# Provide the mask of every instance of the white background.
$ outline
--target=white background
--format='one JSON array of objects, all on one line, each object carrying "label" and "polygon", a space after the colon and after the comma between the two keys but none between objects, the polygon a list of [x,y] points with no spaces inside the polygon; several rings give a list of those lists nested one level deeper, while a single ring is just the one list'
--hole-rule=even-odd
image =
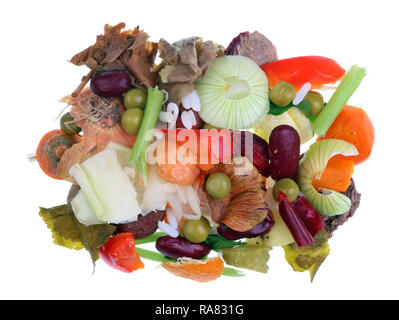
[{"label": "white background", "polygon": [[[0,64],[1,171],[0,234],[0,298],[146,299],[252,299],[399,298],[398,251],[397,240],[399,232],[398,191],[398,78],[398,10],[395,1],[233,1],[117,1],[3,1],[0,6]],[[295,273],[285,261],[282,249],[272,250],[268,275],[248,272],[244,278],[223,277],[209,284],[201,284],[173,276],[153,263],[146,261],[144,270],[128,274],[118,272],[99,261],[94,276],[89,256],[84,250],[77,252],[53,245],[50,233],[38,215],[38,206],[49,207],[64,203],[69,183],[52,180],[43,174],[37,165],[27,162],[27,154],[34,152],[38,141],[45,132],[58,127],[57,117],[63,106],[57,100],[73,91],[87,70],[66,62],[75,54],[93,43],[96,35],[102,33],[104,23],[116,24],[125,21],[129,29],[139,25],[157,42],[161,36],[170,41],[189,36],[198,35],[226,46],[240,32],[257,30],[265,34],[276,46],[280,58],[304,55],[321,55],[336,59],[345,69],[354,64],[367,67],[368,75],[349,103],[365,108],[374,124],[376,132],[375,148],[369,161],[355,168],[355,179],[362,196],[361,206],[351,220],[337,231],[330,243],[331,253],[311,285],[308,273]]]}]

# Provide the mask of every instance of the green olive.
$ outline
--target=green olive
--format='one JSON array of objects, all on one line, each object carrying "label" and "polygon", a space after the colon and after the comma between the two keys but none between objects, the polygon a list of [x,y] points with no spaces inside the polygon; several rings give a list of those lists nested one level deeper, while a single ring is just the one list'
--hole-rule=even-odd
[{"label": "green olive", "polygon": [[227,175],[223,173],[218,172],[212,174],[207,178],[206,185],[206,190],[213,198],[222,199],[226,197],[230,193],[231,189],[231,183],[230,179]]},{"label": "green olive", "polygon": [[79,133],[81,130],[81,128],[75,125],[77,124],[73,123],[74,119],[70,113],[68,112],[61,117],[60,122],[60,127],[63,132],[69,135],[71,135]]},{"label": "green olive", "polygon": [[276,105],[281,107],[285,107],[286,106],[291,102],[293,101],[297,94],[295,89],[290,83],[283,81],[282,81],[275,85],[269,92],[269,97],[272,102]]},{"label": "green olive", "polygon": [[206,123],[202,126],[202,129],[209,129],[207,130],[216,129],[220,129],[210,124]]},{"label": "green olive", "polygon": [[142,109],[138,108],[134,108],[126,110],[123,114],[121,121],[123,129],[128,133],[132,135],[136,135],[138,133],[143,117],[144,113]]},{"label": "green olive", "polygon": [[199,243],[205,241],[209,234],[211,227],[209,221],[204,217],[202,217],[198,220],[187,220],[184,225],[183,230],[184,237],[188,240],[193,243]]},{"label": "green olive", "polygon": [[318,92],[314,91],[309,91],[306,96],[305,95],[304,101],[309,101],[310,103],[311,109],[310,114],[313,116],[315,116],[319,114],[323,108],[324,106],[324,99],[322,95]]},{"label": "green olive", "polygon": [[276,200],[278,200],[277,196],[277,192],[280,191],[284,193],[292,203],[298,196],[299,194],[299,188],[295,181],[291,179],[287,178],[284,178],[277,181],[273,188],[273,195]]},{"label": "green olive", "polygon": [[147,93],[144,91],[140,89],[135,88],[128,91],[124,96],[124,104],[127,109],[134,108],[139,108],[144,109],[146,105],[147,99]]}]

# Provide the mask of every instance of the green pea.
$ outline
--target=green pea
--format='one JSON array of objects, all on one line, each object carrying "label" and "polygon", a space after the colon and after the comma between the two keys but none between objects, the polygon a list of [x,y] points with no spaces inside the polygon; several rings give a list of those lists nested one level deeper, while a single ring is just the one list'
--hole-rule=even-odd
[{"label": "green pea", "polygon": [[123,113],[121,121],[123,129],[128,133],[132,135],[137,135],[138,132],[143,118],[144,113],[142,109],[138,108],[133,108],[127,110]]},{"label": "green pea", "polygon": [[128,91],[124,96],[124,104],[127,109],[134,108],[139,108],[144,109],[146,105],[147,99],[147,93],[144,91],[140,89],[135,88]]},{"label": "green pea", "polygon": [[211,195],[214,198],[221,199],[225,198],[230,193],[231,189],[231,183],[230,179],[226,174],[218,172],[219,173],[214,173],[210,175],[207,179],[206,184],[206,190],[210,196]]},{"label": "green pea", "polygon": [[299,194],[299,188],[295,181],[291,179],[287,178],[284,178],[277,181],[273,188],[273,194],[274,198],[278,201],[277,194],[278,190],[284,193],[292,203],[298,196]]},{"label": "green pea", "polygon": [[81,130],[81,128],[75,125],[77,124],[73,123],[74,119],[70,113],[68,112],[61,117],[60,122],[60,127],[63,132],[69,135],[71,135],[79,133]]},{"label": "green pea", "polygon": [[272,102],[276,105],[281,107],[285,107],[286,106],[293,101],[297,94],[295,89],[290,83],[283,81],[281,81],[269,91],[269,97]]},{"label": "green pea", "polygon": [[306,96],[305,95],[304,101],[309,101],[310,103],[311,109],[310,114],[313,116],[315,116],[319,114],[323,108],[324,106],[324,99],[322,95],[318,92],[314,91],[309,91]]},{"label": "green pea", "polygon": [[195,243],[199,243],[205,241],[209,234],[211,227],[209,221],[204,217],[202,217],[198,220],[187,220],[184,225],[183,230],[184,237],[191,242]]}]

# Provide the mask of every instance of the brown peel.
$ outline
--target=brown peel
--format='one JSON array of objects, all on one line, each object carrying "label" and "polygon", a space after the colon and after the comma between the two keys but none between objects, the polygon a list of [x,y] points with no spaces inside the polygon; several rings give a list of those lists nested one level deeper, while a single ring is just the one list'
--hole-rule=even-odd
[{"label": "brown peel", "polygon": [[207,175],[217,172],[223,172],[229,176],[232,185],[230,194],[225,199],[215,199],[206,193],[209,207],[213,221],[223,223],[232,229],[240,232],[244,232],[249,230],[263,221],[268,214],[268,207],[266,202],[265,181],[248,159],[244,157],[239,157],[234,159],[233,164],[220,164],[207,173]]}]

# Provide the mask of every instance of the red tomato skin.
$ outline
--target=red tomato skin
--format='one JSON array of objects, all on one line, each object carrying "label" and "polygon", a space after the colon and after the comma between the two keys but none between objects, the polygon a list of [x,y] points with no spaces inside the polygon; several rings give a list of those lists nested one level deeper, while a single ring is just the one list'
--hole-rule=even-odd
[{"label": "red tomato skin", "polygon": [[281,81],[286,81],[293,85],[297,90],[308,81],[312,84],[312,89],[316,89],[321,87],[326,84],[332,84],[338,81],[345,75],[345,71],[335,60],[320,56],[303,56],[274,61],[262,66],[262,68],[265,72],[269,81],[269,85],[271,88]]},{"label": "red tomato skin", "polygon": [[99,255],[102,260],[110,266],[118,270],[128,273],[132,272],[145,267],[136,251],[135,246],[135,241],[133,235],[130,233],[121,233],[114,236],[110,237],[104,245],[105,246],[100,247]]}]

